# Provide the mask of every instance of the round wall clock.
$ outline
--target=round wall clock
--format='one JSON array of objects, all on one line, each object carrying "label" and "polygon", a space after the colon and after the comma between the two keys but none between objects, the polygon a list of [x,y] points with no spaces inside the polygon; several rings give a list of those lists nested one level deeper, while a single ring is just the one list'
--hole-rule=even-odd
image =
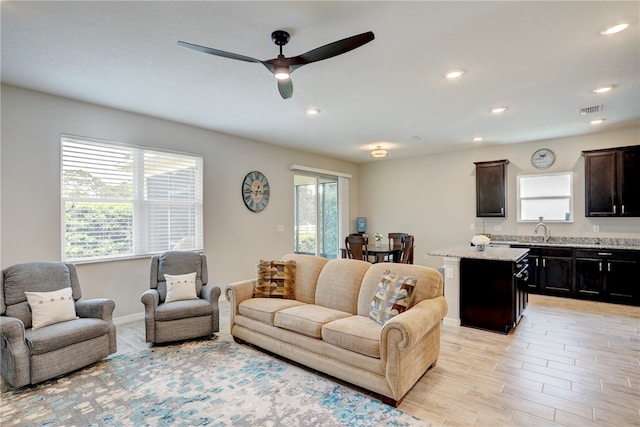
[{"label": "round wall clock", "polygon": [[534,152],[531,158],[531,162],[533,166],[539,169],[545,169],[549,167],[553,164],[555,160],[555,156],[554,152],[549,149],[543,148],[538,150]]},{"label": "round wall clock", "polygon": [[243,200],[247,208],[253,212],[259,212],[265,209],[268,203],[270,195],[270,189],[268,181],[264,174],[258,171],[252,171],[245,176],[242,183],[242,194]]}]

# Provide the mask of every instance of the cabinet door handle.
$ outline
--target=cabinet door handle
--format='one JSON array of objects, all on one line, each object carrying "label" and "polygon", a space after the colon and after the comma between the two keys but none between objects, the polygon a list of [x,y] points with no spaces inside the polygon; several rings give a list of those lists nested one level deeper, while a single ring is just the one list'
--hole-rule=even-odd
[{"label": "cabinet door handle", "polygon": [[546,259],[543,258],[542,262],[543,260],[543,268],[547,267],[546,266]]},{"label": "cabinet door handle", "polygon": [[625,213],[625,208],[623,203],[621,206],[621,215],[624,215]]},{"label": "cabinet door handle", "polygon": [[607,262],[607,271],[610,272],[611,272],[611,263],[609,262]]},{"label": "cabinet door handle", "polygon": [[539,265],[539,259],[537,258],[535,259],[536,265],[537,268]]},{"label": "cabinet door handle", "polygon": [[616,214],[617,212],[617,208],[615,204],[613,206],[613,214]]},{"label": "cabinet door handle", "polygon": [[602,272],[602,261],[600,261],[599,264],[599,271]]},{"label": "cabinet door handle", "polygon": [[504,207],[501,207],[501,212],[500,212],[503,216],[504,214]]},{"label": "cabinet door handle", "polygon": [[611,256],[612,254],[613,253],[605,252],[598,252],[598,255],[603,256]]}]

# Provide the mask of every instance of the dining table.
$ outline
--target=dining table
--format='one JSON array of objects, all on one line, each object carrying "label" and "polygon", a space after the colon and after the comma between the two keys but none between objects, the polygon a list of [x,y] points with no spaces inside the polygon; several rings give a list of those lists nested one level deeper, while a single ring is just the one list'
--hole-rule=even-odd
[{"label": "dining table", "polygon": [[[384,262],[388,260],[391,262],[395,262],[400,259],[401,248],[395,248],[387,243],[380,243],[380,245],[370,244],[367,247],[367,251],[368,255],[374,258],[374,263]],[[341,247],[341,254],[342,258],[347,258],[346,249]]]}]

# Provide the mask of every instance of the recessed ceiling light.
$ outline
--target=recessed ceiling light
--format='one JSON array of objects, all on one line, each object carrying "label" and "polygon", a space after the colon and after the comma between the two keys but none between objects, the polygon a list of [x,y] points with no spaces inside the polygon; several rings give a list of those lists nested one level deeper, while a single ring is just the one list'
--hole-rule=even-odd
[{"label": "recessed ceiling light", "polygon": [[450,70],[452,71],[448,71],[445,75],[446,78],[451,80],[460,78],[464,73],[464,71],[462,70]]},{"label": "recessed ceiling light", "polygon": [[627,23],[619,23],[607,27],[601,31],[602,36],[603,35],[610,35],[615,34],[624,30],[630,25]]},{"label": "recessed ceiling light", "polygon": [[495,114],[499,114],[505,112],[507,109],[507,107],[503,106],[499,106],[501,107],[496,107],[492,108],[491,112]]},{"label": "recessed ceiling light", "polygon": [[598,87],[592,90],[593,93],[595,93],[599,94],[608,92],[613,89],[613,85],[607,85],[609,86],[604,86]]},{"label": "recessed ceiling light", "polygon": [[604,123],[605,119],[601,118],[602,119],[595,119],[591,121],[590,122],[591,125],[598,125]]},{"label": "recessed ceiling light", "polygon": [[483,139],[483,137],[477,136],[473,138],[473,142],[481,142]]},{"label": "recessed ceiling light", "polygon": [[310,108],[306,110],[306,114],[310,116],[314,116],[319,114],[320,112],[320,110],[316,108]]}]

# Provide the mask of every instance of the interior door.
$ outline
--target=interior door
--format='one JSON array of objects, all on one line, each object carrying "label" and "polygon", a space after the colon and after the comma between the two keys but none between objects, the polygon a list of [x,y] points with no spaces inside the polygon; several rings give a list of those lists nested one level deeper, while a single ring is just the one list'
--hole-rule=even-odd
[{"label": "interior door", "polygon": [[339,218],[338,195],[338,177],[304,174],[296,174],[294,178],[295,222],[295,253],[315,255],[331,259],[337,258],[339,251]]}]

